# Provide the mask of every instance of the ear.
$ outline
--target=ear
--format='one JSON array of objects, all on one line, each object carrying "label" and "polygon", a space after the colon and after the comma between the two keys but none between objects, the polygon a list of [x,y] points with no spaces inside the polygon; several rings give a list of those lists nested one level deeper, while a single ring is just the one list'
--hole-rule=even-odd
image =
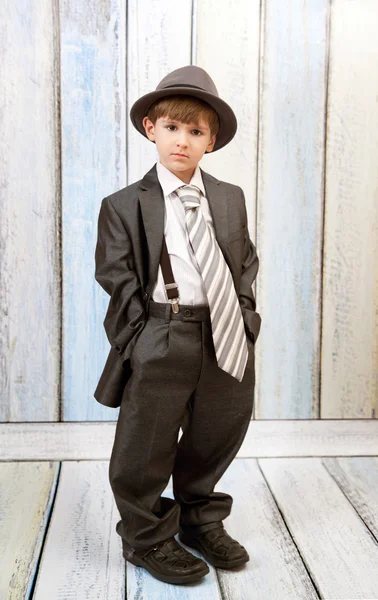
[{"label": "ear", "polygon": [[147,136],[150,141],[154,141],[154,124],[149,119],[146,115],[143,119],[142,123],[145,130]]},{"label": "ear", "polygon": [[211,138],[211,139],[207,147],[207,149],[205,153],[208,153],[212,151],[216,141],[216,134],[214,134]]}]

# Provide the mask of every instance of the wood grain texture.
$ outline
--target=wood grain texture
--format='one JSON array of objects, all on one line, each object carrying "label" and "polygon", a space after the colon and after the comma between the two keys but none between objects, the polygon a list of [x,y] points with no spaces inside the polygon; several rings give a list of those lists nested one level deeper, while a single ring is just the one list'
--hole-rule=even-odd
[{"label": "wood grain texture", "polygon": [[[223,0],[221,11],[218,0],[208,0],[204,2],[195,2],[193,27],[194,31],[193,42],[193,64],[205,69],[213,79],[219,94],[232,108],[237,118],[238,128],[233,140],[222,149],[204,156],[200,163],[203,168],[219,179],[242,187],[246,200],[249,236],[256,246],[256,194],[259,100],[260,21],[260,0],[239,0],[236,6],[232,0]],[[256,351],[256,368],[261,355]],[[257,284],[256,280],[252,286],[255,297]],[[257,406],[255,401],[252,418]]]},{"label": "wood grain texture", "polygon": [[257,239],[261,263],[258,279],[258,303],[264,323],[256,350],[257,361],[256,380],[256,417],[264,419],[296,419],[317,418],[319,410],[319,392],[321,262],[323,215],[323,191],[324,130],[329,17],[328,0],[312,0],[308,2],[264,0],[263,39],[261,54],[261,106],[259,128],[259,149]]},{"label": "wood grain texture", "polygon": [[378,396],[378,187],[378,113],[377,108],[378,86],[378,3],[372,0],[361,3],[354,0],[347,2],[336,0],[332,5],[332,10],[326,153],[326,203],[325,207],[322,360],[322,418],[377,418]]},{"label": "wood grain texture", "polygon": [[378,461],[377,457],[356,456],[347,458],[323,458],[322,463],[336,481],[363,521],[378,541]]},{"label": "wood grain texture", "polygon": [[0,39],[1,69],[0,118],[0,385],[0,421],[54,421],[59,419],[60,339],[60,222],[59,55],[58,20],[55,3],[49,0],[33,3],[23,0],[16,2],[6,0],[0,3],[1,34]]},{"label": "wood grain texture", "polygon": [[217,485],[215,490],[222,490],[232,494],[233,498],[232,513],[223,523],[229,534],[246,548],[250,558],[243,568],[231,570],[218,569],[219,583],[223,600],[265,600],[269,598],[284,600],[316,600],[318,596],[307,572],[297,548],[288,531],[272,495],[261,472],[257,461],[252,459],[243,459],[234,461]]},{"label": "wood grain texture", "polygon": [[195,35],[193,41],[193,64],[205,69],[213,79],[221,98],[228,102],[235,113],[238,123],[237,131],[232,141],[219,151],[204,156],[201,162],[204,169],[220,179],[241,186],[245,192],[251,239],[255,239],[255,211],[257,164],[259,80],[260,0],[241,0],[236,5],[230,0],[223,0],[221,10],[217,0],[208,0],[204,2],[196,2],[195,21]]},{"label": "wood grain texture", "polygon": [[[119,516],[108,480],[108,461],[90,461],[54,463],[27,462],[0,464],[0,592],[2,600],[14,600],[31,597],[41,600],[57,600],[93,598],[114,600],[123,598],[144,600],[165,599],[243,600],[272,598],[305,600],[319,598],[377,599],[377,505],[378,457],[350,457],[344,458],[239,459],[233,462],[214,488],[232,493],[232,510],[224,525],[229,534],[245,546],[251,560],[241,567],[233,570],[215,569],[210,565],[210,573],[198,582],[185,586],[163,584],[141,568],[123,560],[121,540],[115,529]],[[174,498],[170,480],[162,495]],[[201,558],[199,551],[186,547],[191,552]]]},{"label": "wood grain texture", "polygon": [[62,151],[62,222],[63,240],[62,259],[63,281],[62,416],[63,421],[98,420],[111,420],[118,414],[95,401],[93,394],[110,349],[103,325],[109,298],[96,282],[94,276],[95,265],[94,254],[97,237],[97,219],[102,198],[126,184],[125,46],[126,9],[124,0],[87,0],[83,3],[64,0],[60,4],[61,45]]},{"label": "wood grain texture", "polygon": [[[254,457],[326,456],[378,456],[378,425],[377,420],[315,420],[251,421],[245,438],[237,454],[237,458]],[[82,423],[70,423],[6,424],[0,425],[0,461],[26,460],[109,460],[115,436],[116,423],[110,422],[96,423],[84,422]]]},{"label": "wood grain texture", "polygon": [[0,7],[1,22],[0,167],[0,422],[115,421],[119,413],[97,403],[92,396],[110,349],[103,327],[109,297],[94,280],[97,219],[102,198],[141,178],[158,159],[156,146],[137,132],[129,119],[130,107],[139,97],[155,89],[159,81],[172,70],[192,63],[207,69],[221,96],[233,107],[239,122],[237,134],[227,147],[202,159],[201,166],[219,178],[240,185],[246,193],[249,233],[258,250],[260,268],[254,290],[263,325],[256,349],[256,380],[254,417],[261,419],[376,418],[378,397],[378,268],[377,104],[378,88],[378,4],[373,0],[287,0],[242,0],[235,6],[228,0],[161,2],[157,0],[87,0],[83,2],[42,0],[38,5],[4,0]]},{"label": "wood grain texture", "polygon": [[127,171],[128,185],[140,179],[153,165],[158,159],[156,145],[137,131],[131,122],[129,115],[131,108],[135,101],[145,94],[154,91],[160,80],[173,70],[191,64],[191,46],[192,24],[191,16],[192,4],[190,0],[167,0],[163,2],[156,0],[130,0],[128,4],[127,43],[127,140],[128,147],[127,162]]},{"label": "wood grain texture", "polygon": [[39,463],[18,462],[20,463],[0,463],[0,596],[2,600],[17,600],[29,597],[35,577],[46,528],[51,512],[59,471],[59,463]]},{"label": "wood grain texture", "polygon": [[344,599],[378,599],[378,544],[336,482],[317,458],[299,458],[285,459],[260,459],[259,464],[285,521],[289,531],[305,561],[307,569],[321,598]]},{"label": "wood grain texture", "polygon": [[64,600],[71,599],[80,600],[86,598],[106,600],[117,600],[125,597],[125,572],[121,541],[115,529],[119,516],[114,501],[108,479],[108,462],[64,462],[62,466],[54,508],[44,546],[34,591],[33,600]]}]

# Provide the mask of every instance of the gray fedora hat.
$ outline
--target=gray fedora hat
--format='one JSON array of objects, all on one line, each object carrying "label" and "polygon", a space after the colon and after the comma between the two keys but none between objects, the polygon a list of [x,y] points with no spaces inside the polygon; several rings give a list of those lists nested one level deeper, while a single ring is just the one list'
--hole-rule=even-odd
[{"label": "gray fedora hat", "polygon": [[220,149],[231,141],[237,130],[237,119],[232,109],[225,101],[220,98],[216,87],[213,81],[206,71],[202,68],[194,65],[189,65],[177,69],[171,72],[163,78],[157,86],[155,91],[148,93],[137,100],[130,109],[130,118],[135,128],[148,139],[143,124],[143,119],[147,114],[149,107],[157,100],[164,97],[180,94],[181,95],[191,95],[205,101],[214,108],[218,115],[220,124],[213,152]]}]

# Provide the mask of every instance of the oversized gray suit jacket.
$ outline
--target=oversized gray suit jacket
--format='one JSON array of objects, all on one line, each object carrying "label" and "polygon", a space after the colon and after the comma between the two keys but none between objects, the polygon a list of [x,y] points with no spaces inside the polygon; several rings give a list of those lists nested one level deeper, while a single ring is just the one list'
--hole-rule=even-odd
[{"label": "oversized gray suit jacket", "polygon": [[[137,339],[145,325],[150,298],[157,278],[164,231],[165,202],[162,189],[159,182],[155,163],[148,173],[140,180],[102,199],[98,220],[98,234],[95,252],[95,279],[110,296],[109,304],[103,324],[111,347],[107,360],[94,394],[95,399],[101,404],[115,408],[120,406],[124,388],[131,374],[130,356]],[[245,197],[241,187],[217,179],[201,169],[203,181],[214,225],[217,240],[231,272],[241,308],[246,332],[255,345],[261,325],[261,318],[256,309],[256,304],[251,286],[257,275],[259,262],[255,247],[249,237]]]}]

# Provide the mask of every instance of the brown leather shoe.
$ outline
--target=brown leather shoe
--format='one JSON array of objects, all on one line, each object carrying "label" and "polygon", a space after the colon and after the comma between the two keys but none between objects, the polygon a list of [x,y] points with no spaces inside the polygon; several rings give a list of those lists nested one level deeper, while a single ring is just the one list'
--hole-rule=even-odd
[{"label": "brown leather shoe", "polygon": [[208,565],[201,559],[196,557],[180,545],[173,536],[154,545],[147,549],[139,550],[133,550],[123,539],[123,555],[125,559],[136,566],[140,566],[146,569],[151,575],[160,580],[167,583],[180,584],[189,583],[201,578],[210,572]]},{"label": "brown leather shoe", "polygon": [[187,545],[197,549],[212,566],[227,569],[239,566],[250,560],[248,553],[245,548],[230,536],[226,531],[222,522],[218,521],[218,526],[205,532],[195,534],[188,528],[184,529],[180,527],[179,540]]}]

